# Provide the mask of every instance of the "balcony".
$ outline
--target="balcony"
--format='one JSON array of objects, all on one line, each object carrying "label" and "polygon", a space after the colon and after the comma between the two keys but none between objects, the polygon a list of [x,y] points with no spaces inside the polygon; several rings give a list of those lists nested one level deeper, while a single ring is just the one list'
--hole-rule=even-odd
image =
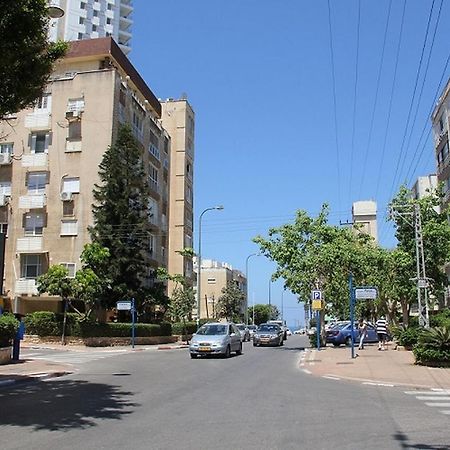
[{"label": "balcony", "polygon": [[34,153],[36,154],[31,154],[23,155],[22,158],[22,167],[47,167],[48,161],[48,155],[45,153]]},{"label": "balcony", "polygon": [[442,143],[444,139],[446,139],[448,135],[448,131],[445,129],[440,132],[440,133],[435,135],[435,147],[437,148]]},{"label": "balcony", "polygon": [[449,164],[450,160],[450,152],[444,159],[444,160],[439,163],[438,162],[437,174],[440,175]]},{"label": "balcony", "polygon": [[42,252],[43,246],[43,240],[42,236],[29,236],[17,239],[16,248],[16,253],[31,253]]},{"label": "balcony", "polygon": [[46,130],[51,128],[50,119],[50,115],[47,111],[46,113],[31,113],[26,115],[25,120],[25,127],[32,131],[37,130]]},{"label": "balcony", "polygon": [[16,281],[15,286],[15,294],[17,295],[21,295],[25,294],[30,295],[38,295],[37,285],[36,284],[36,280],[34,279],[20,279]]},{"label": "balcony", "polygon": [[35,194],[31,195],[27,195],[21,196],[19,198],[19,209],[27,209],[25,210],[34,209],[38,209],[42,208],[47,205],[46,204],[46,195],[44,194]]},{"label": "balcony", "polygon": [[65,152],[67,153],[76,152],[81,152],[82,150],[82,141],[80,140],[71,140],[67,139],[66,142]]}]

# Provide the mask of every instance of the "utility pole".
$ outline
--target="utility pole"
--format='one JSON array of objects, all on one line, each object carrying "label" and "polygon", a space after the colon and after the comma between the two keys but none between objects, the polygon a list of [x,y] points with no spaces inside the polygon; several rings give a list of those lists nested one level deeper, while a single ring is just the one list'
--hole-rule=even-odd
[{"label": "utility pole", "polygon": [[[391,214],[402,217],[408,224],[414,227],[415,235],[416,257],[416,277],[411,280],[416,281],[417,289],[417,299],[419,315],[419,323],[421,327],[429,328],[429,316],[428,293],[428,284],[429,280],[426,276],[425,262],[423,240],[420,204],[414,204],[413,210],[410,209],[412,205],[396,205],[391,207]],[[407,219],[410,218],[414,219],[412,223]]]}]

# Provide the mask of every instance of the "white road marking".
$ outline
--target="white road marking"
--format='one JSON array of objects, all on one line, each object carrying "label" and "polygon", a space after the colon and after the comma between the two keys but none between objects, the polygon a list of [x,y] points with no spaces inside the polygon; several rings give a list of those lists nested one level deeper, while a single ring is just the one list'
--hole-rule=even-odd
[{"label": "white road marking", "polygon": [[302,369],[303,372],[307,374],[311,374],[312,372],[307,369]]},{"label": "white road marking", "polygon": [[432,391],[407,391],[403,392],[406,394],[413,395],[430,395],[437,396],[437,395],[441,396],[446,396],[450,394],[450,391],[430,390]]},{"label": "white road marking", "polygon": [[430,403],[426,402],[425,404],[428,406],[433,407],[439,407],[448,408],[450,407],[450,403],[446,403],[436,402]]},{"label": "white road marking", "polygon": [[361,384],[366,385],[378,386],[389,387],[394,387],[394,384],[383,383],[369,382],[364,382]]},{"label": "white road marking", "polygon": [[447,400],[445,401],[450,401],[450,396],[441,397],[433,395],[434,396],[417,396],[415,397],[419,400],[436,401],[442,401]]},{"label": "white road marking", "polygon": [[334,380],[341,380],[341,378],[337,377],[324,375],[324,376],[321,377],[324,378]]}]

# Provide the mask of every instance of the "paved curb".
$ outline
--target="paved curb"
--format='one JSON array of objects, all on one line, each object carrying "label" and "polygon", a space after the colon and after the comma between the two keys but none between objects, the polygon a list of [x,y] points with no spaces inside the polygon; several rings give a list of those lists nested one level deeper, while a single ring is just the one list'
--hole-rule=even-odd
[{"label": "paved curb", "polygon": [[159,346],[158,345],[157,350],[171,350],[184,349],[189,348],[189,345],[187,344],[182,344],[184,345],[172,346]]},{"label": "paved curb", "polygon": [[24,375],[20,378],[13,378],[1,381],[0,382],[0,388],[16,384],[29,383],[39,381],[43,381],[48,379],[60,377],[74,373],[70,371],[55,371],[57,372],[40,373]]}]

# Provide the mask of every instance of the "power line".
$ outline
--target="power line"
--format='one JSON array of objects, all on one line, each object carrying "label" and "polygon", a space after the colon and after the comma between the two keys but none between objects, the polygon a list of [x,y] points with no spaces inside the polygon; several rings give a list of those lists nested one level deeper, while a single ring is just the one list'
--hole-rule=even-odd
[{"label": "power line", "polygon": [[331,15],[331,11],[330,0],[327,0],[328,12],[329,38],[331,65],[333,92],[334,121],[335,133],[335,140],[337,163],[337,172],[338,184],[337,188],[338,192],[338,206],[340,210],[341,204],[341,186],[340,163],[340,155],[338,135],[337,109],[336,92],[335,65],[334,60],[333,39],[332,30]]},{"label": "power line", "polygon": [[399,154],[393,179],[390,192],[390,197],[392,197],[395,187],[397,179],[397,175],[400,175],[404,164],[404,160],[403,156],[406,157],[406,150],[404,146],[409,125],[411,117],[411,113],[416,95],[417,87],[423,60],[425,50],[428,37],[432,14],[434,9],[435,0],[433,0],[428,18],[425,36],[419,61],[419,65],[416,72],[416,76],[414,86],[413,93],[409,107],[405,129],[403,136]]},{"label": "power line", "polygon": [[406,0],[404,0],[402,13],[398,44],[397,47],[395,64],[393,80],[391,90],[389,103],[387,120],[385,134],[383,142],[382,153],[380,161],[378,174],[375,193],[375,198],[377,198],[383,165],[385,152],[386,150],[387,138],[392,110],[393,98],[397,75],[397,74],[401,44],[403,32],[404,22],[406,7]]},{"label": "power line", "polygon": [[359,54],[360,38],[361,7],[361,1],[359,1],[358,4],[357,32],[356,47],[355,75],[354,90],[353,113],[353,123],[352,128],[351,147],[350,167],[349,186],[349,204],[351,201],[351,194],[353,178],[353,169],[354,149],[355,133],[356,115],[357,99],[358,77]]},{"label": "power line", "polygon": [[369,149],[371,142],[372,135],[374,123],[375,113],[378,99],[381,77],[384,60],[386,44],[387,40],[387,34],[390,20],[392,5],[392,0],[390,0],[389,3],[384,34],[380,63],[377,77],[375,97],[374,104],[371,117],[368,139],[363,161],[362,172],[360,184],[358,194],[358,198],[361,194],[362,188],[365,177],[365,173],[367,164]]}]

